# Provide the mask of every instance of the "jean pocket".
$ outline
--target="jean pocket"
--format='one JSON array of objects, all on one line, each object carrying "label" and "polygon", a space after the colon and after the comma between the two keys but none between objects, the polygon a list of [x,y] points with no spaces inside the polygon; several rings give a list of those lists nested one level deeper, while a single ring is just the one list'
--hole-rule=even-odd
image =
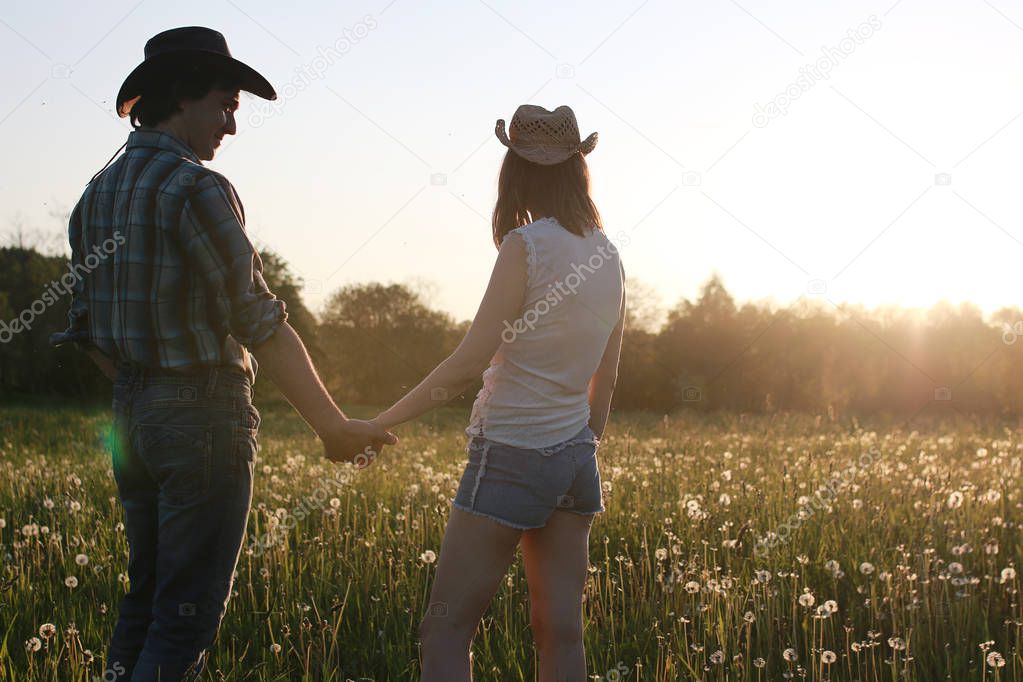
[{"label": "jean pocket", "polygon": [[161,495],[174,504],[189,504],[203,497],[210,490],[213,442],[213,428],[208,425],[138,423],[136,433],[137,451],[158,484]]},{"label": "jean pocket", "polygon": [[261,423],[260,413],[254,405],[247,403],[242,408],[241,413],[235,435],[235,451],[237,461],[242,464],[254,462],[259,449],[258,430]]}]

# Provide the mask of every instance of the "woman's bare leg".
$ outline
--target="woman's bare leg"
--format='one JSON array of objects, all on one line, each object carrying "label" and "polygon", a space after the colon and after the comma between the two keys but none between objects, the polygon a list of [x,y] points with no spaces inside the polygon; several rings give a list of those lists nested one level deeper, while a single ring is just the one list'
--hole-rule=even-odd
[{"label": "woman's bare leg", "polygon": [[555,511],[544,528],[526,530],[521,540],[529,593],[533,634],[538,654],[538,682],[586,682],[586,665],[582,634],[582,596],[588,569],[588,537],[592,516],[563,511]]},{"label": "woman's bare leg", "polygon": [[419,633],[422,645],[422,665],[421,682],[468,682],[472,679],[469,655],[470,646],[479,622],[513,559],[522,532],[482,517],[453,508],[445,532],[428,608],[420,624]]}]

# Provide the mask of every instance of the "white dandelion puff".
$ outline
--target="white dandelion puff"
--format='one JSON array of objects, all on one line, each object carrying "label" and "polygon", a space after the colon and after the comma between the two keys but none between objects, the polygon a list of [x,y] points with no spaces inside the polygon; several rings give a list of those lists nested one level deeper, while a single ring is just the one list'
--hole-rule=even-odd
[{"label": "white dandelion puff", "polygon": [[996,668],[1004,667],[1006,662],[1003,656],[998,651],[990,651],[986,657],[986,662],[989,667]]}]

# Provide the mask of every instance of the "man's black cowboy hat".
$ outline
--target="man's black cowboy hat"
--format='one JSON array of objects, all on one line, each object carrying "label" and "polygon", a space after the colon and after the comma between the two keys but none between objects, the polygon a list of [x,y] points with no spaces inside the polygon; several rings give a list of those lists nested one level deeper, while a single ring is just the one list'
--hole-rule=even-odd
[{"label": "man's black cowboy hat", "polygon": [[214,30],[203,27],[182,27],[161,32],[147,41],[144,50],[145,60],[130,73],[119,90],[116,102],[117,112],[120,117],[128,116],[132,108],[153,81],[166,76],[171,69],[188,65],[196,65],[206,68],[220,69],[236,78],[239,88],[268,100],[276,100],[276,94],[270,83],[255,70],[231,56],[224,35]]}]

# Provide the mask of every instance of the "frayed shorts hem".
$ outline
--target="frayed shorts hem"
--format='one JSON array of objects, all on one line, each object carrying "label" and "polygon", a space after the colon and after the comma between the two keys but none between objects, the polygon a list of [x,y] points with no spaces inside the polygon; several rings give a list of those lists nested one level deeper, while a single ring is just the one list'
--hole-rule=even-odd
[{"label": "frayed shorts hem", "polygon": [[520,525],[481,511],[473,509],[452,501],[451,506],[455,509],[491,520],[501,525],[518,530],[529,530],[543,527],[543,525],[537,526],[530,526]]},{"label": "frayed shorts hem", "polygon": [[560,508],[554,511],[564,511],[583,516],[595,516],[596,514],[605,512],[606,508],[602,506],[598,509],[590,511],[586,511],[564,508]]},{"label": "frayed shorts hem", "polygon": [[[506,527],[523,531],[544,528],[550,519],[549,515],[543,524],[531,526],[518,524],[496,516],[463,505],[456,502],[452,501],[450,505],[454,508],[467,513],[486,518]],[[563,511],[582,516],[596,516],[596,514],[604,512],[606,508],[602,507],[592,511],[583,511],[579,510],[562,508],[553,510],[552,513],[559,511]]]}]

